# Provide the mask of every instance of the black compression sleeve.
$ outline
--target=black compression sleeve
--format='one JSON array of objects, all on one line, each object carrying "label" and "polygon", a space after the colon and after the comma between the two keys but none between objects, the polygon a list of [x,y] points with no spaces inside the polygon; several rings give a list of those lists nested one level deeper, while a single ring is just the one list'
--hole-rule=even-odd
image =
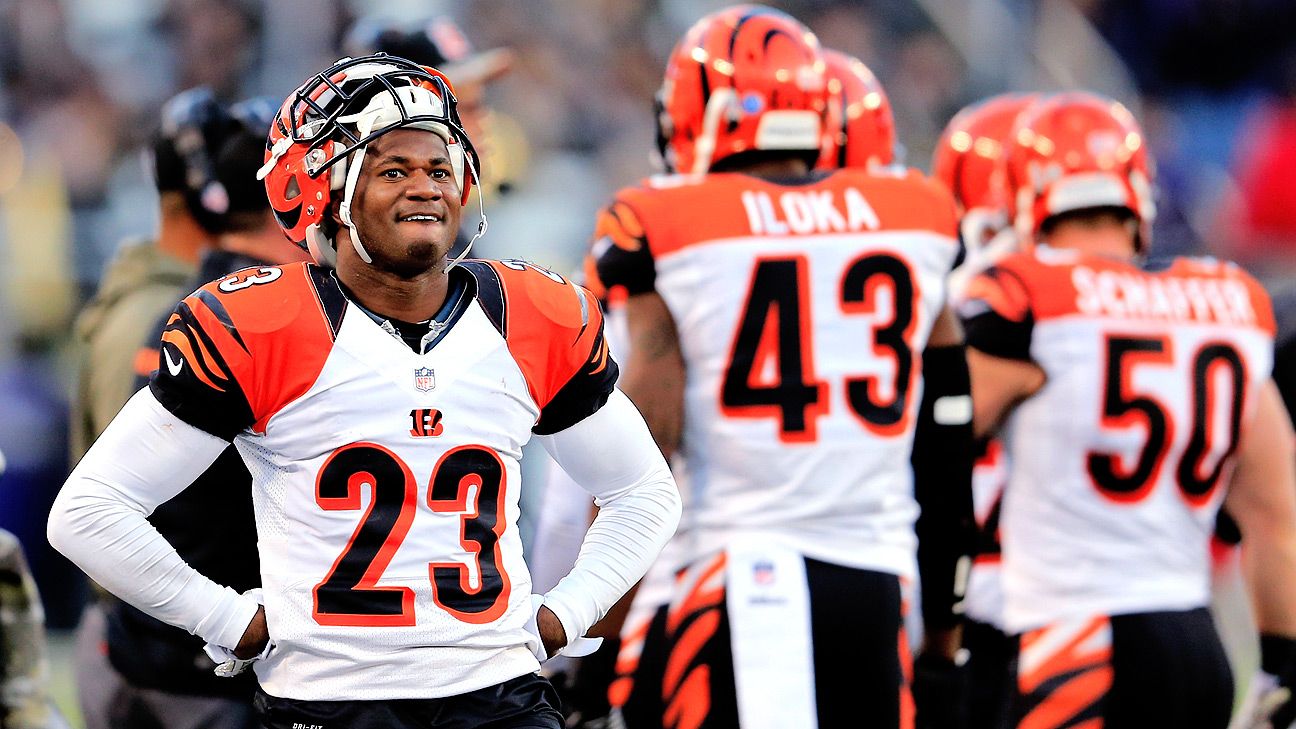
[{"label": "black compression sleeve", "polygon": [[959,618],[964,585],[959,565],[974,552],[976,533],[971,484],[974,455],[970,380],[964,345],[927,348],[923,356],[924,395],[919,414],[912,455],[915,497],[921,510],[916,526],[923,620],[929,629],[954,627]]}]

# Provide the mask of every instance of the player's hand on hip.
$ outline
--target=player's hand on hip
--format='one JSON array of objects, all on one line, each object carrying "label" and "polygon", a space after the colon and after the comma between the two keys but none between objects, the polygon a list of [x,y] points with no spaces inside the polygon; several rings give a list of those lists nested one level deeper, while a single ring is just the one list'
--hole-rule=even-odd
[{"label": "player's hand on hip", "polygon": [[235,657],[242,660],[254,658],[265,649],[269,641],[268,629],[264,605],[260,606],[233,652]]},{"label": "player's hand on hip", "polygon": [[214,672],[218,676],[228,678],[239,674],[246,670],[256,661],[265,659],[273,649],[274,645],[269,636],[268,627],[261,589],[255,588],[243,594],[257,601],[259,607],[245,630],[237,646],[232,650],[228,648],[210,643],[204,644],[204,652],[217,664]]},{"label": "player's hand on hip", "polygon": [[557,616],[547,606],[541,605],[538,610],[536,616],[537,627],[547,656],[552,657],[565,647],[567,642],[565,630]]},{"label": "player's hand on hip", "polygon": [[531,637],[526,644],[538,661],[543,664],[548,660],[561,654],[577,657],[588,655],[596,650],[602,642],[602,638],[577,637],[569,643],[566,636],[566,630],[557,615],[549,608],[543,604],[544,599],[543,595],[531,595],[532,614],[527,626],[527,631]]}]

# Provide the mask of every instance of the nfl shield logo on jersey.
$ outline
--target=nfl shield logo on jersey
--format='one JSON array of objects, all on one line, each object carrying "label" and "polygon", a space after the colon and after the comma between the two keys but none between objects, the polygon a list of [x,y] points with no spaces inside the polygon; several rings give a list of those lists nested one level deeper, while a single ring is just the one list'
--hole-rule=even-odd
[{"label": "nfl shield logo on jersey", "polygon": [[422,392],[427,392],[435,388],[435,372],[430,368],[422,367],[414,370],[414,384],[415,388]]}]

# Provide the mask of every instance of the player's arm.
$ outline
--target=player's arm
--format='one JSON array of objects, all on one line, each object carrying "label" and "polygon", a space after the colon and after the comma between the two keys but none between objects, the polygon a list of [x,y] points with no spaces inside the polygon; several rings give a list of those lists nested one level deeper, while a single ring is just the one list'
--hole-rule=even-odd
[{"label": "player's arm", "polygon": [[970,372],[975,437],[980,438],[992,436],[1014,408],[1045,385],[1046,376],[1042,368],[1032,360],[1030,350],[1034,320],[1026,285],[1014,272],[998,267],[993,267],[971,281],[960,309],[968,346],[967,358]]},{"label": "player's arm", "polygon": [[967,564],[975,547],[976,531],[971,485],[974,458],[971,385],[962,330],[953,312],[946,308],[937,317],[922,360],[924,391],[919,411],[912,456],[915,498],[921,509],[915,528],[918,539],[918,560],[922,587],[921,604],[927,640],[924,651],[953,660],[960,646],[959,617]]},{"label": "player's arm", "polygon": [[216,645],[228,648],[250,648],[242,640],[250,623],[255,629],[262,619],[257,603],[213,582],[189,567],[145,518],[157,507],[190,485],[255,418],[244,385],[253,381],[251,353],[216,292],[204,288],[182,301],[168,319],[160,339],[161,359],[148,388],[135,394],[74,469],[52,508],[47,530],[51,544],[79,566],[101,586],[158,619],[181,627]]},{"label": "player's arm", "polygon": [[[679,446],[683,423],[683,399],[685,368],[674,320],[664,300],[656,290],[656,269],[647,231],[629,197],[621,196],[598,214],[591,248],[586,267],[599,290],[626,295],[625,305],[620,309],[624,317],[629,355],[623,361],[618,386],[639,410],[660,452],[668,459]],[[590,634],[605,637],[617,637],[637,591],[637,583],[611,608]],[[599,511],[596,505],[591,518],[597,518]]]},{"label": "player's arm", "polygon": [[615,389],[603,406],[592,415],[557,433],[537,437],[551,456],[576,482],[592,494],[599,511],[588,528],[573,569],[543,596],[545,605],[561,622],[562,636],[547,636],[541,627],[549,654],[584,634],[612,608],[642,577],[676,528],[682,506],[675,482],[640,413],[624,394]]},{"label": "player's arm", "polygon": [[[1271,380],[1262,388],[1253,422],[1243,432],[1238,447],[1235,466],[1225,504],[1242,533],[1242,566],[1251,592],[1256,621],[1261,637],[1261,669],[1288,690],[1296,690],[1296,435],[1275,384]],[[1286,727],[1296,718],[1296,702],[1289,701],[1275,716],[1274,725]]]},{"label": "player's arm", "polygon": [[163,407],[147,388],[132,397],[69,476],[52,507],[47,528],[49,542],[99,584],[142,611],[219,645],[236,647],[259,608],[256,602],[216,583],[190,568],[146,518],[153,510],[191,484],[230,444],[184,421]]},{"label": "player's arm", "polygon": [[619,386],[641,411],[659,448],[668,459],[679,446],[683,424],[685,369],[675,322],[665,301],[656,289],[656,266],[648,233],[632,201],[633,193],[625,193],[598,214],[590,256],[592,263],[588,267],[597,279],[600,289],[622,293],[627,297],[624,308],[630,356],[623,362]]},{"label": "player's arm", "polygon": [[630,354],[624,365],[620,387],[641,411],[651,433],[662,453],[668,458],[678,449],[683,426],[685,367],[673,318],[662,297],[654,291],[629,297],[625,308],[630,344]]},{"label": "player's arm", "polygon": [[971,382],[974,432],[978,439],[992,436],[1015,407],[1038,391],[1044,385],[1046,377],[1044,371],[1033,362],[992,355],[971,345],[967,353]]},{"label": "player's arm", "polygon": [[924,386],[911,458],[914,476],[914,496],[921,509],[915,527],[925,641],[914,663],[913,692],[920,726],[956,726],[966,700],[965,675],[959,653],[962,646],[961,604],[966,584],[966,574],[977,540],[971,485],[974,454],[971,419],[972,409],[967,359],[962,330],[952,312],[944,308],[935,323],[921,362]]}]

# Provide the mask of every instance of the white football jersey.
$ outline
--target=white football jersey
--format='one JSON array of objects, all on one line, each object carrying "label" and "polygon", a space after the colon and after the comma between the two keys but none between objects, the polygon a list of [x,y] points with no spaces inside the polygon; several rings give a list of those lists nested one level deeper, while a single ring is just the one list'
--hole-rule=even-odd
[{"label": "white football jersey", "polygon": [[1239,435],[1254,411],[1255,397],[1272,370],[1273,319],[1267,295],[1257,282],[1233,264],[1206,259],[1177,258],[1145,266],[1043,247],[1004,259],[972,283],[964,310],[969,344],[992,355],[1036,362],[1048,377],[1041,390],[1016,408],[1003,429],[1011,471],[1001,511],[1006,629],[1018,632],[1077,616],[1198,608],[1209,603],[1209,539],[1225,489]]},{"label": "white football jersey", "polygon": [[274,649],[255,666],[260,684],[271,695],[302,700],[433,698],[472,691],[538,670],[527,644],[531,588],[518,528],[521,448],[534,433],[557,433],[599,409],[612,391],[617,371],[603,338],[601,311],[592,295],[555,274],[519,262],[467,261],[450,272],[465,293],[440,338],[420,355],[345,296],[332,272],[304,264],[246,269],[197,290],[177,307],[162,337],[164,364],[151,386],[157,399],[180,418],[219,437],[233,440],[252,474],[266,613]]},{"label": "white football jersey", "polygon": [[841,169],[822,177],[783,184],[740,174],[659,178],[621,192],[600,217],[592,253],[599,279],[611,298],[654,291],[662,296],[674,320],[687,370],[682,442],[690,504],[686,518],[693,560],[714,552],[741,535],[780,542],[816,559],[912,577],[915,573],[914,501],[910,457],[916,413],[921,397],[921,353],[946,296],[945,280],[957,253],[955,210],[948,192],[917,173],[887,176]]}]

